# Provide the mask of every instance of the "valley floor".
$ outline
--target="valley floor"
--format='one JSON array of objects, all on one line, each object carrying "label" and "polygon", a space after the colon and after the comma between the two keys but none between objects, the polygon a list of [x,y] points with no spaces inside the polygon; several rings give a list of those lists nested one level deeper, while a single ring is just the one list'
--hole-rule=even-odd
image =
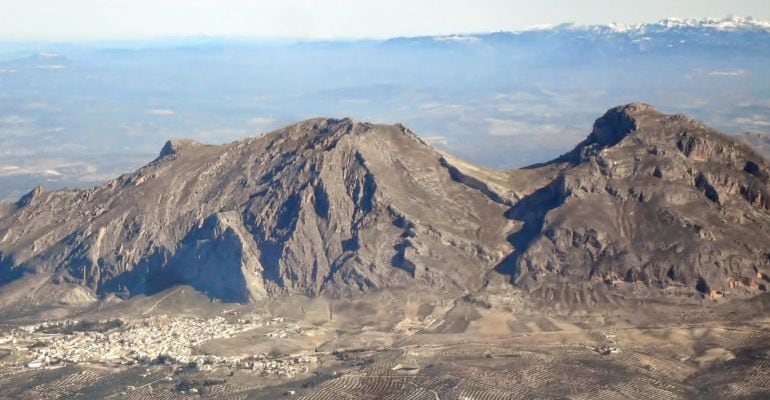
[{"label": "valley floor", "polygon": [[618,300],[605,304],[543,307],[523,292],[458,297],[404,292],[383,292],[354,300],[290,297],[255,306],[212,303],[182,288],[93,310],[63,322],[35,323],[8,320],[0,328],[0,398],[21,399],[107,398],[116,399],[174,399],[191,398],[250,399],[292,398],[305,399],[466,399],[571,398],[575,399],[764,398],[770,397],[770,319],[767,295],[756,299],[715,302],[696,298],[671,303]]}]

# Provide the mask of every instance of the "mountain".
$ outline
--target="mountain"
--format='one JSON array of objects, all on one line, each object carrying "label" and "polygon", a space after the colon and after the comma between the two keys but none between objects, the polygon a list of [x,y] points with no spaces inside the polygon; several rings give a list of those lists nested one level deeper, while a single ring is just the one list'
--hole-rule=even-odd
[{"label": "mountain", "polygon": [[141,169],[93,189],[48,192],[37,188],[6,209],[0,221],[0,276],[5,283],[25,273],[50,277],[50,281],[82,285],[99,294],[117,293],[126,296],[156,292],[176,284],[188,284],[216,298],[232,301],[249,301],[286,293],[347,295],[389,287],[420,285],[436,290],[459,292],[479,289],[487,272],[510,250],[505,240],[511,224],[501,215],[519,196],[506,188],[510,176],[465,164],[435,150],[402,126],[373,125],[345,120],[314,119],[256,138],[215,147],[188,140],[171,140],[163,147],[159,158]]},{"label": "mountain", "polygon": [[548,164],[563,170],[551,183],[519,202],[509,211],[508,216],[523,223],[523,228],[509,238],[518,250],[506,263],[516,282],[526,284],[555,278],[575,282],[642,282],[649,286],[664,288],[683,286],[694,288],[711,297],[719,297],[727,293],[734,295],[751,295],[766,291],[770,275],[770,194],[768,162],[745,144],[685,116],[661,114],[649,105],[633,104],[613,109],[597,120],[591,135],[573,150]]},{"label": "mountain", "polygon": [[641,284],[654,289],[679,288],[711,296],[749,296],[766,291],[770,275],[770,192],[767,161],[743,143],[682,115],[665,115],[646,104],[631,104],[610,110],[596,122],[590,135],[571,151],[547,163],[505,172],[474,166],[435,149],[402,125],[375,125],[348,120],[313,119],[252,139],[213,147],[190,140],[169,140],[156,160],[136,171],[89,190],[32,191],[15,203],[0,207],[0,279],[8,286],[53,294],[63,286],[102,296],[152,294],[178,284],[190,285],[212,297],[228,301],[248,302],[288,294],[347,296],[388,288],[412,288],[425,291],[474,293],[503,276],[519,287],[548,294],[553,285],[603,285]]}]

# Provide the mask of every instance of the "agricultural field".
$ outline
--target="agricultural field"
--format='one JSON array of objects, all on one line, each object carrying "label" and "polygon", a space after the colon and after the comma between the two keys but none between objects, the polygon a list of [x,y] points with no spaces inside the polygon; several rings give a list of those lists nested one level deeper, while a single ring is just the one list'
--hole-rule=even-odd
[{"label": "agricultural field", "polygon": [[[536,298],[490,294],[460,297],[384,292],[353,300],[291,297],[258,306],[236,306],[213,303],[194,305],[204,300],[176,290],[151,299],[99,308],[80,315],[77,327],[53,320],[29,334],[30,326],[11,321],[0,327],[0,399],[62,399],[77,398],[142,399],[183,399],[190,398],[245,399],[286,398],[308,399],[427,399],[485,400],[531,398],[615,399],[765,398],[770,395],[770,316],[763,312],[748,313],[742,302],[717,302],[694,299],[689,305],[616,300],[613,312],[592,312],[590,308],[573,302],[554,310],[536,307]],[[114,359],[64,360],[48,365],[33,364],[55,337],[124,338],[156,323],[186,342],[172,348],[185,354],[177,359],[172,353],[158,359],[119,363]],[[197,330],[183,334],[172,330],[185,318],[195,318]],[[768,298],[757,298],[751,308],[764,310]],[[105,315],[119,316],[122,323],[104,322]],[[209,323],[220,327],[214,335],[204,328]],[[15,337],[25,328],[25,341]],[[197,341],[195,333],[211,335]],[[675,306],[681,313],[664,312]],[[206,311],[195,317],[195,309]]]}]

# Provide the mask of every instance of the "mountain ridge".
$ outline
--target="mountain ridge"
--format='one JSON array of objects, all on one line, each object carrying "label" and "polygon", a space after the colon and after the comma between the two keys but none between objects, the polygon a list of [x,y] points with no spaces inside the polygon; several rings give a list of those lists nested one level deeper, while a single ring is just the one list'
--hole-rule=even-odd
[{"label": "mountain ridge", "polygon": [[670,17],[654,22],[632,24],[612,23],[604,25],[585,25],[568,23],[554,26],[553,29],[564,29],[606,31],[618,33],[643,33],[658,32],[687,29],[706,29],[725,32],[748,31],[770,31],[770,21],[750,17],[732,16],[728,16],[721,18],[686,18]]},{"label": "mountain ridge", "polygon": [[632,24],[627,23],[589,24],[581,24],[570,22],[558,24],[550,24],[538,25],[522,29],[508,31],[504,30],[495,32],[428,36],[440,41],[472,43],[476,39],[491,34],[520,34],[534,32],[552,31],[557,32],[586,31],[609,34],[637,34],[660,33],[686,30],[701,29],[722,32],[770,32],[770,21],[754,18],[750,16],[745,17],[739,16],[728,16],[721,18],[687,18],[669,17],[658,21]]},{"label": "mountain ridge", "polygon": [[[304,293],[363,291],[401,281],[408,276],[448,289],[481,284],[479,277],[440,268],[421,268],[416,248],[428,246],[421,242],[452,241],[445,246],[458,258],[489,258],[491,250],[472,243],[485,231],[480,225],[472,230],[447,224],[439,228],[421,222],[419,217],[452,209],[451,201],[438,197],[438,187],[453,186],[456,199],[504,211],[504,206],[495,203],[479,191],[452,181],[448,174],[434,175],[446,168],[439,160],[444,156],[401,125],[383,126],[344,120],[313,119],[296,124],[270,134],[221,146],[183,146],[171,152],[165,145],[160,157],[136,172],[119,177],[104,186],[85,191],[33,192],[18,204],[10,220],[1,222],[5,243],[16,234],[14,246],[2,249],[3,259],[24,271],[49,273],[66,281],[85,285],[98,293],[152,293],[172,283],[189,283],[214,297],[244,302],[288,291]],[[75,210],[52,226],[45,224],[45,251],[32,244],[38,235],[16,228],[62,207],[66,204]],[[420,197],[446,203],[443,211],[400,199],[399,193],[381,189],[383,180],[396,189],[405,185],[420,191]],[[359,235],[379,235],[380,229],[391,232],[393,242],[384,247],[362,240]],[[401,267],[391,270],[362,272],[368,259]],[[216,282],[219,257],[232,269],[226,281]],[[405,161],[396,156],[411,151],[420,155]],[[403,171],[395,181],[389,176],[396,167]],[[434,185],[419,185],[414,179],[438,182]],[[357,280],[352,288],[344,282]],[[201,268],[185,269],[191,263]]]},{"label": "mountain ridge", "polygon": [[[0,209],[0,281],[10,285],[34,276],[50,285],[85,287],[98,296],[152,294],[178,284],[187,284],[221,301],[252,302],[288,294],[350,296],[394,287],[459,293],[477,293],[501,276],[539,296],[553,297],[560,284],[610,286],[642,284],[663,290],[676,287],[716,298],[725,295],[744,297],[766,292],[770,277],[770,219],[769,163],[744,144],[683,115],[664,115],[648,104],[634,103],[611,109],[596,121],[590,135],[570,152],[550,162],[519,170],[499,171],[472,165],[434,148],[402,125],[379,125],[344,119],[311,119],[258,137],[215,146],[183,140],[168,141],[155,161],[92,190],[32,191],[17,202]],[[594,296],[592,289],[577,297],[584,300]]]}]

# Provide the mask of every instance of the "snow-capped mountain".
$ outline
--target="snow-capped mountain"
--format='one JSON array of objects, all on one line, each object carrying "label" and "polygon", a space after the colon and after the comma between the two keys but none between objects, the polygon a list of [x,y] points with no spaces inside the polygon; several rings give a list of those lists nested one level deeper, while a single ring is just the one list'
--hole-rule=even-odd
[{"label": "snow-capped mountain", "polygon": [[[652,23],[626,24],[622,23],[612,23],[605,25],[589,25],[572,23],[535,25],[521,30],[503,31],[491,34],[510,34],[517,35],[530,33],[557,32],[586,32],[595,33],[636,35],[693,32],[752,33],[750,32],[770,33],[770,22],[751,17],[729,16],[722,18],[706,18],[700,19],[671,17]],[[490,34],[473,34],[461,35],[455,34],[432,37],[435,40],[441,42],[473,43]]]},{"label": "snow-capped mountain", "polygon": [[711,29],[721,31],[762,30],[766,31],[770,30],[770,22],[756,19],[752,17],[729,16],[724,18],[689,19],[675,18],[668,18],[655,23],[632,25],[626,25],[627,30],[648,31],[653,30],[657,31],[668,30],[693,29]]},{"label": "snow-capped mountain", "polygon": [[[654,53],[669,54],[673,51],[682,54],[680,50],[690,52],[705,52],[711,56],[732,57],[740,53],[753,54],[770,52],[770,22],[749,17],[728,16],[720,19],[715,18],[695,19],[669,18],[653,23],[631,24],[585,25],[570,23],[555,25],[540,25],[517,31],[410,38],[398,39],[405,42],[432,44],[442,47],[451,46],[508,46],[513,51],[524,49],[537,50],[539,54],[545,51],[558,57],[585,56],[603,54],[601,58],[611,54]],[[524,58],[534,53],[523,52]]]},{"label": "snow-capped mountain", "polygon": [[687,19],[674,17],[668,18],[652,23],[631,24],[613,23],[606,25],[585,25],[570,23],[555,25],[542,25],[523,30],[523,32],[532,31],[548,31],[585,30],[599,32],[634,33],[659,33],[686,30],[709,30],[725,32],[752,31],[761,31],[770,32],[770,22],[749,17],[730,16],[723,18]]}]

